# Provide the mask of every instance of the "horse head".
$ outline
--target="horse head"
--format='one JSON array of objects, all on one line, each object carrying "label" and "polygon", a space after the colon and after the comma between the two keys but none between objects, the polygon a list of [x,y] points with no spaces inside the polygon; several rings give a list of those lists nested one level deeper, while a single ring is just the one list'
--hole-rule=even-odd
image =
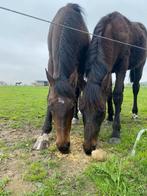
[{"label": "horse head", "polygon": [[71,123],[73,116],[74,109],[75,103],[75,91],[73,83],[75,82],[74,74],[71,74],[70,78],[65,80],[57,78],[58,79],[54,79],[51,75],[50,76],[47,70],[46,71],[47,79],[48,79],[50,86],[50,91],[48,97],[48,105],[49,109],[52,114],[52,119],[53,117],[54,124],[56,131],[56,144],[59,150],[63,153],[67,153],[69,152],[70,142],[70,135]]}]

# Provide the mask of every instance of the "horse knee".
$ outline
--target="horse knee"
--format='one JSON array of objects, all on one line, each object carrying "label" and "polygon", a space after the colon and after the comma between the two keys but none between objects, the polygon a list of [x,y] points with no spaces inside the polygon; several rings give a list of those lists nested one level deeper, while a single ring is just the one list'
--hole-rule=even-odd
[{"label": "horse knee", "polygon": [[133,89],[133,94],[136,95],[138,94],[140,88],[140,84],[138,83],[133,83],[132,87]]},{"label": "horse knee", "polygon": [[119,103],[120,105],[122,103],[123,99],[123,93],[113,93],[113,100],[115,105]]}]

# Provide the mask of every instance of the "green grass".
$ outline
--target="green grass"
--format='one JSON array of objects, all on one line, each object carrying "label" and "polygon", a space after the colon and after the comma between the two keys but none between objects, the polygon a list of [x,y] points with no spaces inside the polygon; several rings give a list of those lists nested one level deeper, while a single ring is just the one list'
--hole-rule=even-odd
[{"label": "green grass", "polygon": [[23,129],[26,125],[30,125],[35,127],[39,127],[43,120],[45,113],[48,88],[49,87],[11,87],[7,86],[9,87],[0,87],[0,122],[4,122],[5,121],[10,124],[11,128],[18,128],[22,127]]},{"label": "green grass", "polygon": [[145,173],[140,172],[140,166],[134,164],[134,159],[129,157],[123,158],[119,158],[116,156],[112,156],[107,162],[98,164],[94,163],[89,166],[85,172],[85,173],[95,184],[97,188],[100,192],[100,195],[112,195],[121,196],[126,195],[130,196],[131,195],[135,196],[140,195],[145,195],[147,194],[146,185],[147,181],[146,180]]},{"label": "green grass", "polygon": [[0,196],[9,196],[10,195],[10,191],[6,190],[5,188],[7,184],[9,181],[9,179],[7,178],[2,178],[4,179],[0,179]]},{"label": "green grass", "polygon": [[40,188],[38,188],[38,190],[32,193],[25,194],[28,196],[56,196],[58,195],[57,186],[56,188],[57,180],[55,179],[51,179],[47,180],[42,184]]},{"label": "green grass", "polygon": [[[5,166],[11,166],[11,161],[20,161],[24,163],[22,167],[16,167],[17,172],[20,176],[22,182],[26,182],[31,184],[35,187],[34,191],[29,190],[24,193],[24,195],[33,196],[52,196],[56,195],[79,196],[84,195],[88,196],[101,195],[115,195],[142,196],[147,195],[147,142],[147,133],[144,133],[136,148],[136,154],[133,158],[131,155],[131,151],[137,135],[138,131],[143,128],[147,128],[147,88],[142,86],[138,97],[139,119],[135,120],[135,121],[131,119],[132,102],[132,91],[130,87],[126,87],[124,93],[124,98],[121,115],[121,123],[122,127],[121,132],[121,143],[117,145],[111,145],[107,142],[112,132],[112,125],[103,123],[99,137],[101,147],[107,151],[109,155],[107,162],[98,162],[92,161],[88,162],[85,170],[74,175],[68,174],[68,166],[66,170],[67,164],[72,168],[72,162],[66,163],[66,159],[63,157],[58,158],[57,153],[57,149],[55,145],[55,138],[52,142],[53,144],[47,149],[40,152],[33,152],[31,149],[35,139],[28,136],[30,127],[32,130],[41,129],[46,111],[46,99],[48,91],[48,87],[18,87],[8,86],[6,87],[0,87],[0,123],[2,127],[0,130],[0,134],[5,135],[4,132],[8,131],[15,130],[20,136],[22,130],[25,134],[26,138],[20,137],[22,139],[13,138],[13,134],[11,135],[12,139],[8,140],[10,137],[0,138],[0,176]],[[9,190],[9,182],[13,182],[13,178],[7,178],[3,177],[0,181],[0,195],[14,195]],[[81,119],[80,124],[72,128],[72,134],[78,137],[83,136],[83,127]]]}]

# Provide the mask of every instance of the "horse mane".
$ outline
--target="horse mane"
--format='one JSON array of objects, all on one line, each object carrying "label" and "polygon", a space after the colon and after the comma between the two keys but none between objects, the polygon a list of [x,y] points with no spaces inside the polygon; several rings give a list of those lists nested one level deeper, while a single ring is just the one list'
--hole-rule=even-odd
[{"label": "horse mane", "polygon": [[94,83],[88,82],[87,83],[83,92],[82,101],[83,99],[82,106],[81,108],[85,108],[84,107],[91,109],[89,110],[95,110],[104,111],[104,105],[102,103],[102,96],[100,95],[103,95],[99,92],[101,92],[100,86]]},{"label": "horse mane", "polygon": [[[79,41],[84,42],[83,40],[83,36],[86,36],[80,32],[69,29],[62,27],[62,28],[60,32],[58,45],[57,49],[58,57],[58,65],[59,73],[57,81],[55,83],[55,89],[58,95],[61,96],[75,99],[75,94],[74,89],[70,83],[69,84],[69,79],[72,73],[77,69],[79,69],[78,67],[79,59],[81,58],[80,54],[77,54],[77,52],[81,52],[82,49],[83,51],[83,46],[80,46]],[[58,21],[58,17],[63,17],[61,19],[63,25],[71,27],[77,29],[79,29],[87,31],[87,27],[86,26],[82,15],[83,11],[81,7],[77,4],[68,3],[65,7],[61,8],[61,9],[58,16],[58,12],[56,18]],[[63,14],[60,16],[61,11]],[[86,42],[85,45],[87,44]],[[78,51],[75,50],[80,50]]]},{"label": "horse mane", "polygon": [[[102,39],[96,36],[93,36],[92,40],[89,47],[87,54],[86,69],[86,74],[88,77],[89,73],[93,76],[91,77],[97,77],[95,78],[96,81],[96,78],[99,79],[100,76],[105,74],[106,65],[104,58],[104,55],[102,47]],[[105,26],[108,22],[110,20],[110,16],[108,15],[102,18],[96,26],[93,34],[96,35],[103,36],[103,31],[104,33]]]},{"label": "horse mane", "polygon": [[[95,108],[101,110],[103,110],[102,98],[101,95],[102,95],[101,88],[101,84],[103,79],[108,72],[107,66],[106,65],[103,51],[102,46],[102,39],[95,36],[93,36],[92,40],[89,47],[87,55],[86,68],[86,75],[88,79],[86,86],[84,90],[83,95],[84,105],[86,104],[91,108]],[[104,17],[100,20],[100,21],[96,26],[94,32],[94,34],[102,36],[105,28],[105,25],[109,22],[110,18],[110,16],[108,15]]]},{"label": "horse mane", "polygon": [[[63,27],[60,36],[60,38],[58,51],[59,57],[58,55],[59,61],[59,68],[60,70],[59,77],[64,75],[67,79],[73,73],[78,64],[78,56],[76,55],[75,46],[77,46],[78,48],[79,42],[79,37],[84,35],[79,32],[72,30],[64,28]],[[63,21],[63,25],[69,26],[76,29],[82,29],[83,27],[83,30],[87,31],[87,30],[82,14],[83,12],[81,7],[77,4],[72,4],[70,3],[66,5],[64,20]],[[66,16],[67,14],[67,18]]]}]

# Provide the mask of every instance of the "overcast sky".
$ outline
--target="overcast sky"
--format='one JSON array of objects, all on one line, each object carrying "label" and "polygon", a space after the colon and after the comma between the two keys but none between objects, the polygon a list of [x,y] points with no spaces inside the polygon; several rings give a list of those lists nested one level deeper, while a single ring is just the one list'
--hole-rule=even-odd
[{"label": "overcast sky", "polygon": [[[48,56],[47,43],[47,37],[49,26],[49,24],[41,22],[28,18],[1,10],[0,11],[0,75],[0,81],[5,81],[13,84],[17,81],[22,81],[27,84],[28,84],[36,80],[46,80],[44,68],[47,67]],[[109,13],[115,11],[119,11],[131,20],[142,22],[147,28],[147,0],[75,0],[71,1],[63,0],[10,0],[0,0],[0,6],[6,7],[30,14],[36,16],[50,20],[53,18],[59,8],[70,2],[77,3],[84,8],[85,14],[85,20],[87,24],[89,31],[92,32],[95,26],[100,19],[100,18]],[[147,81],[147,65],[146,63],[144,70],[142,81]],[[129,81],[128,76],[126,81]]]}]

